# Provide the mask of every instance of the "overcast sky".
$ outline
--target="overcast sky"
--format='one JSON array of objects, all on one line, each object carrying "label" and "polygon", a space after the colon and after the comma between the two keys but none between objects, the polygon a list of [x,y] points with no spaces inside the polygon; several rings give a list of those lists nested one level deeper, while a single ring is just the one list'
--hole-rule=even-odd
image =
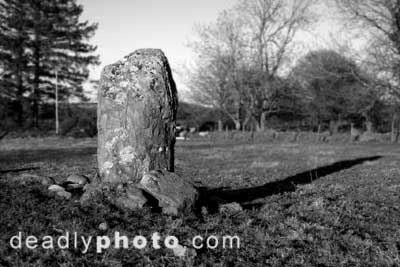
[{"label": "overcast sky", "polygon": [[[214,21],[220,11],[231,7],[235,4],[236,0],[77,0],[85,7],[82,19],[100,23],[99,27],[91,42],[99,47],[97,52],[100,56],[101,65],[91,69],[90,79],[99,79],[102,68],[121,59],[126,55],[140,48],[161,48],[167,56],[173,70],[173,74],[182,97],[185,95],[185,87],[182,82],[184,78],[177,70],[191,58],[191,51],[187,44],[191,37],[195,23],[205,23]],[[304,33],[297,38],[304,41],[303,45],[304,49],[300,49],[300,53],[319,46],[329,46],[330,35],[340,39],[338,35],[342,33],[337,24],[332,21],[332,10],[323,5],[316,7],[316,13],[322,15],[323,19],[315,27],[312,34]]]}]

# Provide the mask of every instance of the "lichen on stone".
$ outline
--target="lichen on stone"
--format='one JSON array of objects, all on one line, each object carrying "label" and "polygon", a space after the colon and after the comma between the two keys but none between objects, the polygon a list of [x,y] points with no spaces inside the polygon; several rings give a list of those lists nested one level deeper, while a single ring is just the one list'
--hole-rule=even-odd
[{"label": "lichen on stone", "polygon": [[120,87],[125,88],[129,85],[129,82],[125,80],[123,82],[122,80],[119,84]]},{"label": "lichen on stone", "polygon": [[104,162],[104,163],[102,167],[102,169],[106,170],[111,169],[114,165],[111,161],[108,161]]},{"label": "lichen on stone", "polygon": [[134,64],[132,67],[131,65],[130,71],[135,73],[136,72],[140,69],[136,66]]},{"label": "lichen on stone", "polygon": [[114,135],[113,136],[110,141],[106,141],[105,146],[105,148],[109,151],[111,151],[118,142],[123,140],[128,137],[127,136],[126,129],[125,129],[121,127],[113,130]]},{"label": "lichen on stone", "polygon": [[127,97],[127,93],[125,92],[120,92],[115,95],[115,99],[114,99],[117,104],[122,105],[126,103]]},{"label": "lichen on stone", "polygon": [[127,146],[122,149],[119,154],[122,165],[123,164],[132,163],[135,158],[135,149],[131,146]]}]

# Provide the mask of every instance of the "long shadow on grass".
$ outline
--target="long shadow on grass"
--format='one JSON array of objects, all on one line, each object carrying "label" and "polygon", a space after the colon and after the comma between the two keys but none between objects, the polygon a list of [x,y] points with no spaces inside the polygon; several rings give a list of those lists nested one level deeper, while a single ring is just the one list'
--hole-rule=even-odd
[{"label": "long shadow on grass", "polygon": [[[305,171],[278,181],[270,182],[260,186],[248,188],[229,190],[225,188],[215,188],[211,189],[207,188],[199,188],[199,199],[197,207],[200,209],[202,207],[207,207],[208,211],[212,213],[218,211],[218,205],[231,202],[247,203],[253,200],[266,197],[272,195],[288,192],[292,192],[296,190],[297,185],[307,184],[330,174],[349,168],[367,161],[374,161],[380,159],[382,156],[373,156],[371,157],[366,157],[349,160],[340,161],[332,164]],[[253,208],[255,205],[245,203],[244,208]]]}]

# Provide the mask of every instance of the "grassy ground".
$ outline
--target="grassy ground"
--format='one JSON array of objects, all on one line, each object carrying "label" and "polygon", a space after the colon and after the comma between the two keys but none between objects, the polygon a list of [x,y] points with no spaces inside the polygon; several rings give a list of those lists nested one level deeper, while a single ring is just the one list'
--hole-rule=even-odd
[{"label": "grassy ground", "polygon": [[[281,190],[241,204],[245,208],[243,212],[231,213],[213,213],[204,209],[201,214],[184,214],[177,218],[153,213],[146,210],[133,213],[123,212],[101,200],[97,206],[82,207],[74,200],[65,200],[52,196],[45,187],[37,183],[20,184],[11,181],[21,173],[11,173],[0,175],[0,266],[212,266],[400,266],[400,147],[388,145],[345,145],[281,143],[243,143],[234,145],[228,142],[215,143],[203,140],[192,140],[177,143],[177,173],[190,179],[198,186],[227,189],[267,187],[277,181],[291,181],[293,187],[297,182],[286,178],[300,173],[337,162],[378,155],[382,157],[377,160],[360,162],[351,166],[336,164],[337,169],[321,178],[316,171],[310,174],[310,181],[296,186],[294,190]],[[196,235],[210,236],[237,235],[241,238],[241,249],[199,249],[182,258],[176,257],[170,249],[162,248],[158,250],[149,247],[142,250],[109,249],[98,255],[92,246],[85,255],[80,248],[46,250],[41,248],[33,250],[23,247],[20,251],[10,248],[9,239],[18,232],[39,237],[50,235],[56,238],[67,231],[86,236],[107,235],[112,236],[116,230],[130,237],[141,235],[148,237],[154,232],[159,232],[161,236],[175,235],[183,245],[191,247],[191,239]],[[0,170],[24,167],[40,167],[27,173],[53,177],[59,183],[72,173],[81,173],[93,178],[96,173],[95,142],[91,140],[77,141],[72,148],[71,140],[30,140],[30,144],[19,144],[14,151],[12,143],[0,144]],[[105,221],[109,229],[102,230],[97,226]]]}]

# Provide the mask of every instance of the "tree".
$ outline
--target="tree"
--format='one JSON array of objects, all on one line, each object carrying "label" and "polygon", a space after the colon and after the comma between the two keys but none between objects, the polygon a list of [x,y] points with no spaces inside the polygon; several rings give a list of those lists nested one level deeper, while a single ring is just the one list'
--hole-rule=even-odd
[{"label": "tree", "polygon": [[[216,22],[208,25],[200,25],[196,28],[197,40],[194,40],[191,45],[195,53],[198,55],[194,69],[191,70],[189,85],[192,90],[194,100],[202,104],[209,105],[219,110],[229,116],[235,124],[237,129],[240,129],[240,86],[239,69],[243,62],[244,56],[241,26],[242,24],[239,18],[234,16],[231,11],[222,11]],[[220,122],[219,130],[222,130]],[[221,121],[221,115],[219,119]]]},{"label": "tree", "polygon": [[87,68],[88,64],[98,64],[98,57],[91,54],[96,50],[95,46],[91,45],[86,42],[94,33],[97,28],[97,24],[89,24],[88,20],[80,23],[79,18],[83,11],[82,6],[77,4],[75,0],[61,0],[53,1],[29,0],[30,4],[32,19],[31,32],[33,37],[30,44],[32,50],[33,74],[33,91],[32,95],[33,103],[33,114],[36,127],[37,125],[39,101],[46,100],[54,98],[54,80],[57,72],[60,83],[59,90],[61,99],[73,95],[83,98],[83,89],[82,84],[88,77],[89,72]]},{"label": "tree", "polygon": [[[400,98],[400,1],[396,0],[336,0],[337,5],[346,19],[352,24],[364,32],[369,37],[367,50],[369,54],[368,61],[370,67],[376,74],[376,76],[381,78],[379,84],[383,84],[385,89],[392,97],[398,105]],[[393,114],[393,123],[392,136],[398,136],[395,132],[398,132],[395,126],[395,122],[399,114]],[[399,110],[398,108],[393,108],[394,111]],[[394,141],[398,141],[396,137]]]},{"label": "tree", "polygon": [[[296,86],[293,81],[285,77],[276,76],[271,80],[267,80],[265,73],[261,72],[253,66],[242,68],[240,72],[242,77],[241,87],[242,87],[244,102],[247,104],[245,112],[245,118],[243,123],[243,127],[246,127],[248,123],[252,120],[256,122],[256,130],[264,130],[266,118],[268,118],[274,115],[288,117],[289,113],[295,118],[301,117],[301,110],[300,106],[303,101],[299,95]],[[264,87],[266,84],[270,86],[269,88],[268,97],[264,97]]]},{"label": "tree", "polygon": [[[253,83],[254,87],[246,92],[248,96],[247,106],[250,110],[249,114],[256,115],[259,119],[260,129],[263,130],[266,117],[271,109],[271,105],[276,105],[273,97],[277,95],[276,91],[277,87],[278,72],[285,66],[286,60],[290,54],[290,49],[295,36],[300,30],[304,30],[312,21],[312,15],[310,11],[313,1],[309,0],[294,0],[289,1],[273,0],[259,0],[249,1],[241,0],[236,7],[237,11],[243,19],[246,29],[249,47],[248,47],[251,52],[251,58],[249,62],[255,62],[254,70],[260,73],[252,75],[260,81]],[[253,108],[258,107],[259,113]]]},{"label": "tree", "polygon": [[15,0],[5,0],[0,2],[0,91],[0,96],[10,100],[16,103],[15,110],[17,114],[17,121],[20,127],[22,126],[23,120],[23,105],[24,95],[28,90],[27,78],[28,66],[28,57],[26,49],[27,43],[29,39],[26,22],[26,2]]},{"label": "tree", "polygon": [[[2,40],[0,48],[3,61],[2,83],[22,84],[22,86],[12,86],[22,88],[13,96],[20,100],[24,94],[31,99],[33,125],[38,127],[39,109],[40,101],[48,101],[54,98],[55,77],[57,72],[59,83],[59,95],[62,100],[72,95],[83,98],[83,91],[82,84],[87,78],[89,72],[87,66],[91,64],[98,64],[98,57],[92,54],[97,48],[87,43],[88,39],[94,34],[98,24],[90,24],[79,20],[83,10],[82,6],[77,4],[75,0],[5,0],[1,2],[3,10],[1,17],[2,25]],[[15,70],[9,70],[7,62],[19,57],[20,59]],[[30,87],[28,91],[24,85],[25,81]]]},{"label": "tree", "polygon": [[[229,73],[226,64],[219,64],[220,62],[215,62],[211,61],[200,66],[196,70],[197,74],[192,76],[191,86],[196,89],[192,90],[193,98],[199,103],[205,105],[210,105],[215,108],[216,108],[221,112],[223,112],[230,116],[233,121],[237,120],[233,115],[229,105],[229,101],[232,96],[232,91],[229,87],[228,78]],[[222,116],[220,115],[218,119],[218,130],[222,132]]]},{"label": "tree", "polygon": [[309,0],[303,1],[255,0],[251,1],[241,1],[231,10],[222,12],[215,23],[197,28],[198,37],[193,46],[200,59],[196,63],[196,70],[191,74],[192,78],[191,87],[198,99],[200,94],[201,101],[218,108],[230,116],[239,129],[253,118],[259,121],[259,129],[263,129],[266,116],[271,110],[276,98],[279,81],[278,71],[281,71],[286,62],[294,37],[298,31],[305,28],[311,21],[310,7],[313,2]]},{"label": "tree", "polygon": [[291,74],[304,88],[304,94],[309,100],[310,115],[316,120],[319,125],[326,121],[330,121],[331,130],[335,133],[345,120],[351,120],[359,117],[363,117],[369,130],[372,130],[372,122],[370,112],[376,104],[378,99],[375,93],[367,85],[369,81],[359,68],[355,62],[331,50],[319,50],[310,52],[298,61]]}]

